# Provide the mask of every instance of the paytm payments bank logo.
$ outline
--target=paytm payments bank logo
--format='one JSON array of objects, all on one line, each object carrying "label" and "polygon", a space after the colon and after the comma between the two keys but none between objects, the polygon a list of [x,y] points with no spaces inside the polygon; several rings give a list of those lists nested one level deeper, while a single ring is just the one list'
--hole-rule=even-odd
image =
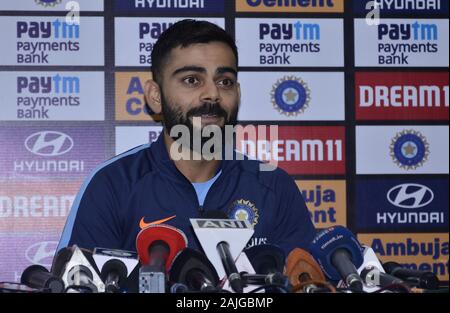
[{"label": "paytm payments bank logo", "polygon": [[103,40],[103,17],[81,17],[79,23],[66,21],[65,17],[16,17],[6,16],[0,18],[0,28],[14,31],[1,32],[0,39],[4,44],[1,50],[1,55],[2,65],[103,65],[104,61]]},{"label": "paytm payments bank logo", "polygon": [[149,121],[154,120],[158,121],[162,118],[160,116],[151,111],[150,107],[146,105],[144,95],[144,87],[147,80],[150,79],[151,75],[150,71],[146,72],[115,72],[116,96],[116,100],[115,102],[116,106],[115,110],[116,114],[116,120],[141,121]]},{"label": "paytm payments bank logo", "polygon": [[[115,19],[115,62],[116,66],[147,66],[151,65],[151,54],[154,45],[161,34],[168,28],[176,22],[183,18],[133,18],[119,17]],[[206,20],[224,28],[224,18],[201,18],[201,20]]]},{"label": "paytm payments bank logo", "polygon": [[114,7],[117,12],[148,12],[171,13],[224,13],[224,0],[152,0],[114,0]]},{"label": "paytm payments bank logo", "polygon": [[411,234],[413,233],[401,234],[387,233],[385,234],[358,234],[358,239],[361,243],[371,247],[383,263],[393,261],[401,264],[405,267],[411,269],[425,271],[431,271],[435,273],[441,281],[449,281],[449,233],[433,233]]},{"label": "paytm payments bank logo", "polygon": [[62,127],[55,129],[31,127],[23,127],[19,129],[15,129],[7,127],[3,127],[0,139],[0,144],[5,148],[0,151],[0,158],[3,160],[1,168],[1,173],[8,178],[12,178],[41,179],[45,177],[50,178],[57,176],[63,177],[78,178],[84,178],[96,166],[105,159],[104,135],[101,127]]},{"label": "paytm payments bank logo", "polygon": [[0,75],[0,89],[3,95],[3,111],[2,120],[104,120],[104,72],[2,72]]},{"label": "paytm payments bank logo", "polygon": [[449,106],[449,96],[448,73],[440,72],[359,72],[355,73],[356,118],[362,120],[448,120]]},{"label": "paytm payments bank logo", "polygon": [[246,125],[245,130],[236,134],[237,138],[237,150],[246,155],[252,158],[268,162],[274,162],[281,168],[293,175],[298,174],[345,174],[345,133],[343,127],[319,127],[313,126],[309,127],[299,126],[281,126],[277,127],[277,136],[270,134],[270,139],[267,139],[267,134],[263,132],[256,133],[256,129],[263,128],[264,124],[254,128],[255,130],[251,136],[248,135],[252,132],[252,125]]},{"label": "paytm payments bank logo", "polygon": [[346,210],[347,206],[346,201],[346,182],[343,180],[320,180],[322,181],[297,180],[296,183],[301,193],[309,211],[313,222],[316,228],[326,228],[338,225],[347,225],[347,214]]},{"label": "paytm payments bank logo", "polygon": [[416,15],[420,14],[421,15],[435,16],[448,14],[448,0],[359,0],[357,1],[353,1],[354,7],[354,12],[359,16],[365,16],[373,9],[379,10],[382,16],[388,16],[394,14],[403,13],[403,14],[407,13]]},{"label": "paytm payments bank logo", "polygon": [[[241,105],[238,118],[242,121],[264,121],[321,120],[345,120],[344,74],[337,72],[318,73],[318,72],[287,73],[279,72],[241,72],[239,78],[243,91]],[[257,93],[245,92],[245,90],[257,90],[262,91]],[[327,92],[323,92],[323,86],[327,86]]]},{"label": "paytm payments bank logo", "polygon": [[364,19],[355,19],[355,60],[356,66],[402,66],[406,67],[411,66],[422,66],[426,67],[437,66],[448,67],[448,55],[449,51],[448,34],[449,28],[448,21],[433,19],[426,20],[420,19],[383,19],[379,25],[368,25]]},{"label": "paytm payments bank logo", "polygon": [[[341,19],[262,19],[237,18],[236,21],[236,39],[238,47],[241,52],[240,65],[243,66],[343,66],[343,41],[343,25]],[[329,50],[334,52],[330,55]]]},{"label": "paytm payments bank logo", "polygon": [[344,10],[344,0],[270,0],[236,0],[236,12],[292,12],[307,13],[305,12],[314,13],[342,13]]},{"label": "paytm payments bank logo", "polygon": [[359,228],[378,231],[388,231],[392,229],[403,231],[442,231],[448,228],[448,180],[440,179],[392,180],[368,180],[358,179],[357,184],[356,195],[357,219]]}]

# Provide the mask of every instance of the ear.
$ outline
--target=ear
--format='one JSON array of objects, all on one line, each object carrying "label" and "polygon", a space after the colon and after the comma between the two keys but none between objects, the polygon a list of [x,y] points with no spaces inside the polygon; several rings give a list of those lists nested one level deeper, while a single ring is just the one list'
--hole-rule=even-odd
[{"label": "ear", "polygon": [[160,114],[162,110],[161,103],[161,93],[160,86],[152,79],[150,79],[146,81],[144,88],[145,95],[145,99],[148,104],[154,113],[159,114]]},{"label": "ear", "polygon": [[237,88],[238,98],[240,101],[241,97],[241,87],[239,82],[237,82]]}]

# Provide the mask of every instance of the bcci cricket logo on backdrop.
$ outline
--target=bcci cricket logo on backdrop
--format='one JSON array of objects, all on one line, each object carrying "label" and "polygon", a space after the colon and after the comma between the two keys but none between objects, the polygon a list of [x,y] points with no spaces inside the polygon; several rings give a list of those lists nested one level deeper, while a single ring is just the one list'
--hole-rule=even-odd
[{"label": "bcci cricket logo on backdrop", "polygon": [[258,223],[259,215],[258,210],[255,205],[255,204],[248,200],[240,199],[235,201],[234,201],[232,205],[228,215],[230,219],[247,220],[253,226],[254,226]]},{"label": "bcci cricket logo on backdrop", "polygon": [[271,93],[271,97],[273,106],[279,113],[289,116],[296,116],[304,112],[308,107],[311,100],[310,90],[305,82],[300,78],[292,76],[286,76],[277,81],[273,86]]},{"label": "bcci cricket logo on backdrop", "polygon": [[423,165],[427,161],[430,152],[428,143],[426,139],[420,132],[412,130],[404,130],[398,134],[392,139],[390,146],[390,154],[393,160],[400,168],[408,170],[414,170]]}]

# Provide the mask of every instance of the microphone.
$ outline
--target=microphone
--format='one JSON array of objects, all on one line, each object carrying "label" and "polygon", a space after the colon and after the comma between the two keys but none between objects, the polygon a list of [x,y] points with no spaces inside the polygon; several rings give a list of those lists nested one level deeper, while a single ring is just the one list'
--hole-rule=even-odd
[{"label": "microphone", "polygon": [[424,271],[409,269],[403,267],[399,263],[393,262],[387,262],[383,264],[383,267],[387,273],[394,276],[404,280],[408,283],[414,284],[417,287],[424,289],[433,289],[431,290],[439,289],[440,282],[437,276],[432,272],[428,271]]},{"label": "microphone", "polygon": [[128,273],[127,269],[125,265],[121,260],[117,259],[112,259],[107,261],[102,268],[100,275],[105,284],[105,289],[107,293],[115,293],[119,291],[123,285]]},{"label": "microphone", "polygon": [[264,244],[245,249],[244,252],[247,256],[256,274],[249,274],[245,273],[241,275],[247,284],[262,285],[268,284],[281,285],[287,288],[289,284],[288,278],[281,273],[284,271],[285,258],[283,250],[277,246],[269,244]]},{"label": "microphone", "polygon": [[105,291],[105,286],[99,275],[98,270],[95,266],[95,262],[92,256],[92,252],[86,249],[82,249],[75,245],[71,247],[67,247],[60,250],[56,255],[53,261],[51,272],[56,276],[62,279],[66,288],[66,291],[71,290],[75,290],[79,292],[91,292],[96,293]]},{"label": "microphone", "polygon": [[240,273],[238,271],[233,258],[231,255],[229,244],[225,241],[222,241],[217,244],[217,251],[220,257],[229,281],[231,287],[235,292],[239,293],[243,293],[243,284]]},{"label": "microphone", "polygon": [[21,276],[21,283],[26,285],[32,288],[39,289],[45,289],[53,293],[60,293],[64,292],[64,282],[60,278],[55,276],[48,271],[44,266],[38,265],[31,265],[25,269]]},{"label": "microphone", "polygon": [[392,285],[402,285],[405,287],[402,289],[408,289],[408,293],[410,288],[407,288],[404,281],[398,278],[380,271],[377,267],[369,265],[362,270],[360,275],[364,283],[369,286],[378,286],[383,288],[388,287]]},{"label": "microphone", "polygon": [[341,277],[349,288],[356,292],[363,292],[363,282],[356,269],[361,266],[363,262],[363,248],[350,230],[342,226],[336,226],[321,231],[316,236],[310,245],[310,252],[316,260],[327,277],[331,280],[338,281]]},{"label": "microphone", "polygon": [[104,282],[106,292],[111,293],[119,292],[120,290],[125,288],[127,278],[133,270],[138,264],[137,254],[135,252],[122,250],[99,248],[94,248],[93,257],[98,268],[101,269],[100,276]]},{"label": "microphone", "polygon": [[295,292],[306,293],[335,292],[335,288],[328,283],[319,265],[307,251],[299,248],[294,248],[289,254],[286,263],[285,273],[289,278],[290,282],[293,286],[292,290]]},{"label": "microphone", "polygon": [[187,239],[184,233],[180,230],[169,225],[161,224],[146,227],[139,232],[136,239],[136,246],[140,261],[143,266],[139,270],[139,293],[165,293],[166,272],[170,267],[170,265],[177,254],[183,249],[187,247]]},{"label": "microphone", "polygon": [[[232,290],[238,293],[243,293],[243,284],[241,276],[237,269],[235,262],[231,254],[229,242],[223,240],[218,242],[216,246],[217,253],[218,253],[220,258],[229,282],[230,286]],[[217,210],[210,210],[205,212],[203,216],[205,219],[209,219],[228,220],[228,216],[224,212]]]},{"label": "microphone", "polygon": [[219,277],[214,267],[205,255],[191,248],[185,248],[174,259],[169,270],[169,282],[173,283],[171,289],[174,293],[191,291],[200,292],[218,292],[221,290],[216,287],[219,283]]}]

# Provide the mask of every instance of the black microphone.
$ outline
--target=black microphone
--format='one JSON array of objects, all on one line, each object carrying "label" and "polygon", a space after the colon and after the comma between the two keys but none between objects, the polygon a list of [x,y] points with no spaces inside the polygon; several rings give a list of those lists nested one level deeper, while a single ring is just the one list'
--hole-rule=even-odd
[{"label": "black microphone", "polygon": [[53,293],[60,293],[64,292],[64,282],[59,278],[49,272],[44,266],[38,265],[31,265],[25,269],[21,276],[21,283],[26,285],[32,288],[41,289],[46,289]]},{"label": "black microphone", "polygon": [[231,287],[235,292],[239,293],[243,293],[243,285],[240,273],[238,271],[234,261],[231,254],[228,242],[222,241],[217,244],[217,251],[220,257],[229,281]]},{"label": "black microphone", "polygon": [[101,270],[100,276],[105,284],[105,291],[109,293],[114,293],[119,292],[120,288],[123,286],[128,274],[127,268],[123,261],[116,259],[109,259],[103,266]]},{"label": "black microphone", "polygon": [[138,263],[138,257],[136,252],[123,250],[111,249],[96,247],[93,252],[93,258],[98,269],[100,269],[100,278],[104,281],[106,292],[112,293],[126,290],[131,281],[127,280],[128,276],[132,273]]},{"label": "black microphone", "polygon": [[414,284],[416,286],[423,289],[433,289],[431,290],[439,289],[440,282],[437,276],[433,272],[408,269],[403,267],[399,263],[393,262],[387,262],[383,264],[383,267],[387,273],[394,276],[404,280],[408,283]]},{"label": "black microphone", "polygon": [[[236,265],[230,251],[229,243],[225,241],[221,241],[216,245],[216,249],[218,253],[222,263],[229,282],[231,287],[235,292],[239,293],[243,293],[243,284],[241,276],[237,269]],[[204,213],[203,218],[218,219],[228,219],[228,216],[224,212],[217,210],[209,210]]]},{"label": "black microphone", "polygon": [[[380,271],[377,267],[373,266],[367,266],[362,270],[360,275],[366,285],[371,286],[387,287],[393,285],[404,285],[405,283],[404,281],[394,276],[385,273]],[[397,287],[396,290],[400,290]],[[405,287],[404,289],[406,289],[406,285]]]},{"label": "black microphone", "polygon": [[346,228],[342,226],[336,226],[320,231],[310,245],[310,251],[320,266],[327,277],[332,280],[339,280],[341,277],[349,288],[356,292],[363,292],[363,282],[356,269],[361,266],[363,262],[363,248],[352,233]]},{"label": "black microphone", "polygon": [[213,265],[204,254],[191,248],[185,248],[174,259],[169,270],[169,282],[172,283],[171,291],[175,293],[191,291],[200,292],[218,292],[221,290],[217,286],[219,283],[219,277]]},{"label": "black microphone", "polygon": [[245,249],[244,251],[248,258],[256,274],[242,274],[243,279],[245,280],[247,284],[261,285],[268,284],[281,285],[287,288],[289,285],[289,279],[284,275],[282,273],[284,269],[285,257],[283,250],[277,246],[269,244],[264,244]]}]

